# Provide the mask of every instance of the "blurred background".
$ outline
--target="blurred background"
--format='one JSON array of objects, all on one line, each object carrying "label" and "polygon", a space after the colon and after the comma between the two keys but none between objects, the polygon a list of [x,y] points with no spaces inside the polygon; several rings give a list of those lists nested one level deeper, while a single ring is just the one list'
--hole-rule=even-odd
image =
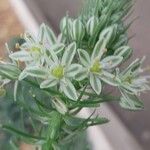
[{"label": "blurred background", "polygon": [[[68,11],[70,16],[76,16],[81,8],[82,4],[81,0],[22,0],[16,1],[18,0],[0,0],[0,58],[5,58],[5,44],[10,38],[14,36],[19,35],[26,30],[26,27],[32,26],[33,21],[38,25],[44,22],[50,25],[54,30],[57,34],[59,31],[59,22],[62,17],[66,14],[66,11]],[[101,127],[101,130],[105,133],[108,140],[111,143],[115,150],[129,150],[133,146],[132,150],[137,149],[139,145],[139,149],[146,150],[150,150],[150,93],[148,93],[143,96],[141,96],[143,100],[145,105],[145,109],[140,112],[129,112],[121,109],[118,105],[113,103],[106,107],[105,113],[109,111],[110,115],[109,117],[113,121],[104,127]],[[150,50],[149,46],[150,40],[150,1],[146,1],[136,0],[136,3],[134,7],[134,12],[130,19],[131,20],[138,17],[132,26],[129,31],[129,36],[136,35],[130,42],[131,48],[132,46],[134,50],[134,54],[131,60],[137,57],[141,58],[144,54],[147,58],[145,63],[145,67],[150,65]],[[19,4],[23,4],[23,6],[26,6],[26,13],[30,13],[30,14],[34,19],[27,20],[29,18],[24,18],[21,14],[22,6]],[[117,128],[117,125],[121,125],[124,130]],[[126,131],[127,136],[124,136],[125,132],[122,131]],[[133,142],[130,141],[130,137],[132,137]],[[118,124],[116,125],[117,120]],[[134,144],[136,145],[134,148]],[[29,29],[32,30],[32,28]]]}]

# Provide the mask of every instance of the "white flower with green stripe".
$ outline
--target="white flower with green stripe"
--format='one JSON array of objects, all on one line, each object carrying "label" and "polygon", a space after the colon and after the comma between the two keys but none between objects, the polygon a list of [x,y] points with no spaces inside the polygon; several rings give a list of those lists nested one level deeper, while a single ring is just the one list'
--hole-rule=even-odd
[{"label": "white flower with green stripe", "polygon": [[51,51],[52,58],[51,59],[51,65],[47,68],[31,68],[27,70],[28,75],[32,75],[31,76],[44,79],[44,80],[40,85],[41,88],[50,88],[55,86],[58,85],[60,91],[64,93],[67,97],[73,100],[77,100],[78,98],[76,90],[74,86],[71,81],[79,73],[82,68],[82,66],[78,64],[72,64],[72,62],[76,53],[76,45],[77,44],[73,43],[66,48],[62,57],[63,58],[59,58],[54,51]]},{"label": "white flower with green stripe", "polygon": [[119,85],[120,90],[122,90],[127,93],[135,95],[139,95],[142,91],[143,92],[147,90],[150,90],[150,87],[149,82],[150,76],[141,75],[144,71],[141,67],[142,64],[145,58],[141,59],[137,59],[130,64],[125,70],[124,68],[124,71],[120,73],[118,69],[117,74],[118,78],[120,78],[121,82]]},{"label": "white flower with green stripe", "polygon": [[102,85],[101,81],[103,81],[108,84],[113,86],[117,86],[118,82],[117,80],[119,80],[116,76],[111,73],[110,72],[122,62],[123,58],[122,56],[108,56],[103,58],[104,53],[106,52],[106,48],[107,40],[106,41],[104,37],[97,42],[91,57],[90,56],[86,50],[80,49],[78,51],[81,64],[86,68],[81,70],[83,71],[79,73],[76,77],[77,80],[82,80],[87,77],[90,79],[90,84],[93,90],[98,94],[100,94],[101,93]]}]

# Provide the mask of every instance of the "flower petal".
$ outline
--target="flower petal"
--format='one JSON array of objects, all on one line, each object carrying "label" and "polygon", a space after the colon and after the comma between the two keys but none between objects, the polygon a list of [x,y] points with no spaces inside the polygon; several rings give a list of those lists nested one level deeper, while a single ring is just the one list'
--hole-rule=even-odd
[{"label": "flower petal", "polygon": [[123,57],[119,56],[109,56],[105,58],[101,61],[101,62],[103,66],[103,68],[107,69],[111,69],[115,67],[121,63],[123,59]]},{"label": "flower petal", "polygon": [[76,74],[75,78],[77,81],[81,81],[85,79],[88,75],[88,70],[84,68],[83,68],[78,72],[80,73]]},{"label": "flower petal", "polygon": [[67,77],[74,77],[79,73],[82,68],[82,66],[78,64],[71,64],[68,69],[67,71],[67,75],[66,73]]},{"label": "flower petal", "polygon": [[63,83],[61,81],[61,90],[63,90],[64,94],[69,98],[75,101],[78,99],[78,98],[75,87],[74,86],[70,81],[71,80],[67,80],[67,82]]},{"label": "flower petal", "polygon": [[118,56],[122,56],[124,59],[125,61],[128,57],[129,59],[130,54],[131,55],[133,51],[129,46],[123,46],[121,47],[116,50],[115,51],[114,55]]},{"label": "flower petal", "polygon": [[92,55],[91,59],[94,60],[96,58],[97,58],[101,59],[102,55],[106,52],[106,44],[107,44],[105,40],[106,39],[100,39],[96,44],[94,49]]},{"label": "flower petal", "polygon": [[44,81],[40,84],[40,88],[48,88],[52,87],[56,85],[58,81],[57,80],[52,78],[53,79],[48,79]]},{"label": "flower petal", "polygon": [[114,75],[108,72],[104,71],[103,72],[103,73],[99,75],[100,79],[104,81],[106,83],[113,86],[118,86],[120,82],[121,82],[119,78],[118,78]]},{"label": "flower petal", "polygon": [[57,39],[54,33],[51,28],[50,29],[47,25],[45,28],[46,32],[46,38],[50,45],[51,44],[56,44],[57,43]]},{"label": "flower petal", "polygon": [[95,92],[99,95],[101,92],[102,87],[100,77],[99,79],[96,75],[90,74],[90,82],[91,86]]},{"label": "flower petal", "polygon": [[47,71],[42,68],[35,66],[30,67],[26,68],[26,73],[31,76],[34,77],[41,78],[45,78],[47,75]]},{"label": "flower petal", "polygon": [[53,50],[56,54],[62,51],[64,48],[65,47],[64,44],[60,44],[62,43],[58,44],[54,44],[54,45],[50,47],[50,51]]},{"label": "flower petal", "polygon": [[62,60],[62,65],[70,65],[75,55],[76,51],[76,43],[74,43],[76,42],[72,43],[68,46],[63,55]]},{"label": "flower petal", "polygon": [[33,60],[29,52],[25,51],[21,50],[23,51],[20,51],[10,54],[9,57],[14,60],[19,61],[29,61]]},{"label": "flower petal", "polygon": [[40,27],[38,35],[38,42],[43,42],[44,38],[45,30],[45,24],[43,23]]},{"label": "flower petal", "polygon": [[87,66],[90,64],[90,57],[88,53],[84,50],[80,49],[78,49],[79,58],[82,64],[82,65]]}]

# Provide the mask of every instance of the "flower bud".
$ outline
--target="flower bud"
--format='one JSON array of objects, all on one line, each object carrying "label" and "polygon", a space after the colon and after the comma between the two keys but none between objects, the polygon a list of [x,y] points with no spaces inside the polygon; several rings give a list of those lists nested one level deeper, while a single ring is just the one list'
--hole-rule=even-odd
[{"label": "flower bud", "polygon": [[87,32],[90,36],[94,35],[94,34],[96,31],[97,27],[99,23],[99,19],[96,17],[94,16],[90,18],[87,23],[86,28]]},{"label": "flower bud", "polygon": [[58,98],[56,98],[53,100],[53,104],[54,104],[57,111],[62,114],[66,114],[68,110],[68,109],[63,101]]},{"label": "flower bud", "polygon": [[73,40],[77,41],[81,41],[83,38],[85,34],[85,30],[84,26],[80,20],[78,19],[77,19],[73,21],[72,28],[71,36]]},{"label": "flower bud", "polygon": [[72,23],[72,19],[67,17],[65,17],[61,20],[60,24],[60,28],[61,32],[65,35],[67,34],[67,29],[69,31],[71,27]]},{"label": "flower bud", "polygon": [[122,56],[124,59],[125,60],[131,56],[129,55],[131,55],[133,50],[128,46],[123,46],[119,48],[115,51],[114,55],[118,56]]}]

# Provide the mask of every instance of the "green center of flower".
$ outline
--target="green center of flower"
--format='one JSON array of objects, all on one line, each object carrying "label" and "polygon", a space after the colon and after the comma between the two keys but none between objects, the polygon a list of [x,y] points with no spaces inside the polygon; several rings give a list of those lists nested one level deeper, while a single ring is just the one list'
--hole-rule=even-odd
[{"label": "green center of flower", "polygon": [[60,65],[56,67],[52,70],[52,75],[57,78],[59,79],[63,78],[64,74],[64,67]]},{"label": "green center of flower", "polygon": [[99,73],[100,72],[102,68],[100,63],[99,60],[95,60],[94,64],[93,65],[90,69],[91,72],[95,73]]},{"label": "green center of flower", "polygon": [[39,46],[34,46],[31,48],[31,52],[40,53],[41,52],[41,48],[37,47]]},{"label": "green center of flower", "polygon": [[125,79],[125,83],[126,82],[130,84],[132,84],[132,78],[133,77],[129,76]]}]

